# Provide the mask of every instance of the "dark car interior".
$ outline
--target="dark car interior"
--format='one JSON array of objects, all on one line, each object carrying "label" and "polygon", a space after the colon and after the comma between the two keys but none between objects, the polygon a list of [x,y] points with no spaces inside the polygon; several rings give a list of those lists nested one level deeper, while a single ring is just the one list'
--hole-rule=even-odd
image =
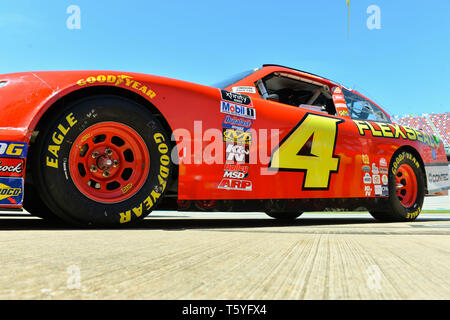
[{"label": "dark car interior", "polygon": [[327,86],[320,83],[301,78],[294,75],[277,72],[269,75],[256,83],[259,91],[259,92],[264,99],[273,100],[285,104],[298,107],[304,107],[330,114],[335,115],[336,111],[329,88]]}]

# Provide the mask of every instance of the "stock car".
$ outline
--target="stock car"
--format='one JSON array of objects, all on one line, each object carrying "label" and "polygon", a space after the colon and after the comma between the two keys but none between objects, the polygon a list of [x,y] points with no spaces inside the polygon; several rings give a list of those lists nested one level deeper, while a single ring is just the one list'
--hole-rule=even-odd
[{"label": "stock car", "polygon": [[425,132],[393,123],[389,115],[375,103],[357,92],[323,77],[299,70],[277,65],[265,65],[226,80],[213,86],[206,86],[158,76],[124,72],[94,71],[28,72],[0,75],[0,208],[18,210],[24,208],[33,215],[47,219],[60,219],[72,225],[110,227],[129,225],[141,221],[153,210],[261,211],[276,219],[295,219],[305,211],[352,210],[365,207],[375,219],[386,221],[412,221],[420,214],[425,195],[449,189],[448,164],[442,140]]}]

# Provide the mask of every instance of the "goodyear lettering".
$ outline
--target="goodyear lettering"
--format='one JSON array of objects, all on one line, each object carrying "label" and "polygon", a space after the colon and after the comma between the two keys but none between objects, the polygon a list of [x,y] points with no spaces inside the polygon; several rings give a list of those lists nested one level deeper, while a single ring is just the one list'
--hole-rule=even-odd
[{"label": "goodyear lettering", "polygon": [[50,144],[47,149],[50,154],[46,158],[46,165],[49,167],[58,168],[58,160],[59,156],[58,153],[60,149],[60,146],[63,142],[67,134],[70,130],[77,122],[72,112],[70,114],[65,117],[65,122],[58,125],[57,130],[52,134],[52,138],[51,142],[54,144]]},{"label": "goodyear lettering", "polygon": [[159,170],[158,179],[159,186],[158,190],[152,190],[150,194],[138,206],[124,212],[120,213],[120,223],[122,224],[132,221],[133,216],[140,217],[142,214],[144,209],[147,211],[151,210],[161,196],[165,189],[167,184],[167,180],[169,176],[170,170],[169,163],[170,165],[169,150],[169,146],[165,143],[166,139],[161,133],[156,133],[153,135],[153,139],[158,145],[158,150],[161,154],[160,159],[160,166]]},{"label": "goodyear lettering", "polygon": [[409,213],[408,213],[406,218],[409,219],[414,219],[418,216],[421,211],[421,209],[419,206],[418,209],[416,211]]},{"label": "goodyear lettering", "polygon": [[81,79],[76,82],[80,86],[84,86],[88,84],[103,83],[112,84],[116,86],[123,84],[128,87],[132,88],[137,91],[138,91],[152,99],[156,96],[155,92],[146,86],[139,82],[135,80],[130,76],[124,75],[100,75],[96,76],[91,76],[85,79]]},{"label": "goodyear lettering", "polygon": [[430,134],[405,126],[401,126],[397,124],[390,124],[386,123],[372,122],[360,120],[353,120],[358,129],[358,131],[361,136],[365,136],[368,131],[375,137],[380,137],[398,139],[407,139],[413,141],[418,141],[427,145],[433,148],[439,147],[439,141],[433,138]]}]

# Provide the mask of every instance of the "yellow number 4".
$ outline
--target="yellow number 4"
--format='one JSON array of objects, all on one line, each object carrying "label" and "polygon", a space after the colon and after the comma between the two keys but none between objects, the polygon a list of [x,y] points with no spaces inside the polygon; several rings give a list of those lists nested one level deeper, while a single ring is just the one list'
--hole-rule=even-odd
[{"label": "yellow number 4", "polygon": [[331,173],[338,171],[340,156],[333,156],[337,136],[338,126],[344,120],[313,114],[307,114],[300,122],[281,142],[277,149],[273,151],[270,166],[268,167],[285,171],[305,171],[305,176],[302,189],[328,189]]}]

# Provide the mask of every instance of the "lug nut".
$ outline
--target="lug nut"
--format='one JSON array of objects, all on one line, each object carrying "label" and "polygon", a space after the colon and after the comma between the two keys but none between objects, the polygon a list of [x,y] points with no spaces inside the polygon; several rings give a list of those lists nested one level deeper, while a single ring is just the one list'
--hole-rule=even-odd
[{"label": "lug nut", "polygon": [[94,158],[94,159],[99,157],[99,153],[96,151],[91,154],[92,158]]},{"label": "lug nut", "polygon": [[103,174],[104,177],[109,177],[110,176],[110,172],[108,171],[104,171]]},{"label": "lug nut", "polygon": [[91,165],[90,170],[92,172],[97,172],[97,167],[95,165]]},{"label": "lug nut", "polygon": [[114,160],[113,163],[113,167],[118,167],[119,165],[119,161],[118,160]]},{"label": "lug nut", "polygon": [[113,151],[112,150],[108,148],[108,149],[105,150],[105,154],[109,156],[112,155]]}]

